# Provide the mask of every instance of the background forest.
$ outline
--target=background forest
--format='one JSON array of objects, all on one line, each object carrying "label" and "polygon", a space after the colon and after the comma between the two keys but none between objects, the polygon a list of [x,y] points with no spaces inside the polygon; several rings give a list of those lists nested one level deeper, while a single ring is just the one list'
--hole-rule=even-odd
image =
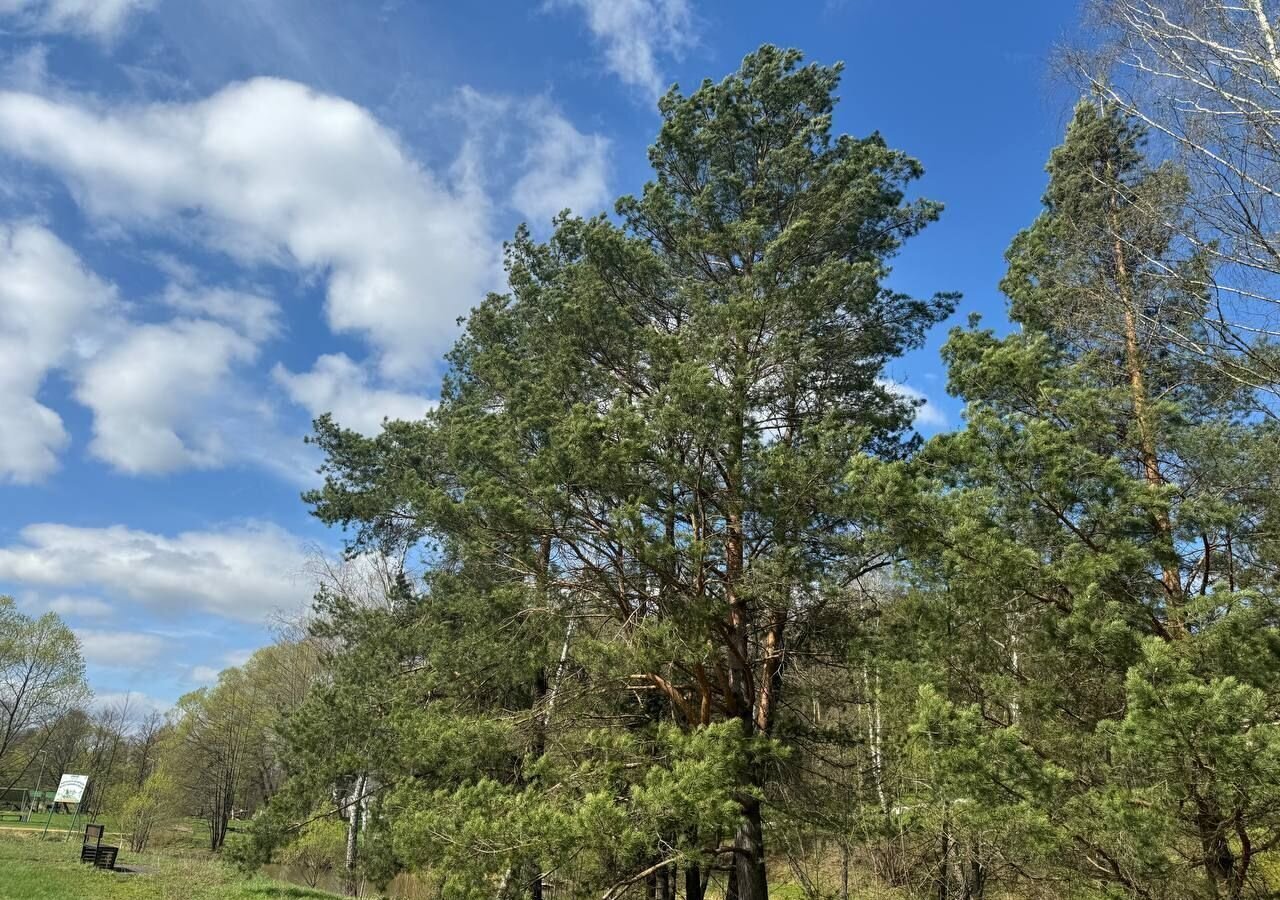
[{"label": "background forest", "polygon": [[321,415],[312,439],[324,453],[324,486],[304,496],[316,517],[345,531],[347,556],[326,566],[312,613],[242,665],[143,724],[117,706],[90,714],[74,637],[52,613],[36,620],[0,603],[0,788],[32,787],[38,771],[90,773],[89,816],[113,815],[138,851],[189,815],[207,821],[209,847],[248,868],[284,861],[306,872],[338,871],[353,894],[405,876],[442,898],[906,898],[1260,898],[1280,896],[1280,431],[1277,426],[1276,279],[1280,272],[1280,49],[1262,0],[1109,0],[1090,10],[1091,43],[1060,58],[1081,97],[1049,162],[1041,213],[1010,241],[1003,289],[1015,329],[999,334],[974,319],[945,344],[949,391],[964,402],[964,426],[924,441],[911,428],[915,407],[885,371],[959,305],[937,261],[938,294],[913,297],[887,287],[893,256],[945,210],[913,190],[922,165],[881,138],[832,133],[841,69],[765,45],[726,78],[664,95],[648,182],[605,217],[560,216],[545,242],[521,228],[505,248],[509,290],[478,303],[452,351],[440,404],[420,421],[390,421],[372,438]]}]

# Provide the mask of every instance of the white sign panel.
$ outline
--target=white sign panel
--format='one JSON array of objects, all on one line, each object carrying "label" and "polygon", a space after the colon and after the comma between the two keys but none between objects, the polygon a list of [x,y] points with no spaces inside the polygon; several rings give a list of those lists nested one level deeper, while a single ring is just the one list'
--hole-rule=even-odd
[{"label": "white sign panel", "polygon": [[63,774],[59,783],[54,799],[54,803],[80,803],[87,785],[88,775]]}]

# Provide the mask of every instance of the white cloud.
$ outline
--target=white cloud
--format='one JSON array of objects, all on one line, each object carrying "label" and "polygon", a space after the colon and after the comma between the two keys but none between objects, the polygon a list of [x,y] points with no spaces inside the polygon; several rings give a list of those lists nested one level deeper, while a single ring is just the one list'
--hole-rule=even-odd
[{"label": "white cloud", "polygon": [[278,307],[272,300],[250,292],[198,286],[188,276],[169,285],[157,305],[181,314],[165,322],[131,324],[117,289],[89,271],[71,248],[40,224],[0,225],[0,445],[0,481],[37,482],[55,470],[69,437],[58,412],[41,402],[40,394],[53,373],[63,374],[74,386],[74,397],[94,413],[91,452],[122,472],[159,473],[186,467],[210,467],[239,457],[278,467],[282,440],[269,431],[270,412],[261,397],[243,389],[236,376],[245,365],[256,359],[259,343],[279,333]]},{"label": "white cloud", "polygon": [[[608,184],[610,141],[601,135],[581,133],[552,102],[543,97],[521,98],[483,93],[463,87],[452,106],[457,117],[464,122],[467,136],[458,167],[475,179],[488,178],[487,187],[493,194],[507,197],[507,204],[530,222],[547,225],[564,208],[588,217],[602,210],[609,198]],[[501,181],[504,174],[509,176],[509,182]]]},{"label": "white cloud", "polygon": [[510,204],[529,220],[545,224],[567,207],[579,215],[589,216],[599,212],[608,198],[608,140],[602,136],[582,134],[564,117],[551,108],[536,113],[530,124],[531,138],[522,164],[523,173],[513,186]]},{"label": "white cloud", "polygon": [[644,90],[652,99],[661,95],[668,85],[664,82],[657,59],[660,55],[677,56],[693,42],[693,14],[688,0],[549,0],[549,7],[574,8],[582,13],[592,34],[602,44],[607,67],[625,83]]},{"label": "white cloud", "polygon": [[197,665],[191,669],[189,676],[191,681],[200,685],[210,685],[216,682],[221,670],[205,665]]},{"label": "white cloud", "polygon": [[338,424],[370,436],[380,432],[384,419],[418,420],[435,404],[425,398],[393,390],[375,388],[370,384],[368,373],[343,353],[319,356],[310,372],[294,374],[278,363],[271,374],[294,402],[304,407],[314,417],[330,412]]},{"label": "white cloud", "polygon": [[228,667],[239,667],[245,665],[255,653],[257,648],[247,648],[229,651],[223,655],[223,660]]},{"label": "white cloud", "polygon": [[57,170],[70,182],[83,206],[94,215],[128,224],[162,227],[180,223],[244,261],[291,264],[328,277],[326,314],[333,330],[361,334],[374,344],[385,372],[401,376],[431,366],[456,334],[455,322],[498,281],[498,252],[488,232],[489,203],[477,184],[462,175],[447,184],[410,158],[392,133],[360,106],[289,81],[260,78],[227,87],[206,100],[188,104],[160,104],[105,112],[28,93],[0,91],[0,149]]},{"label": "white cloud", "polygon": [[47,229],[35,224],[0,225],[0,361],[0,478],[26,484],[40,479],[56,469],[58,453],[69,440],[59,415],[37,398],[49,372],[92,350],[92,336],[96,324],[117,302],[115,289],[88,271],[73,251]]},{"label": "white cloud", "polygon": [[96,693],[90,705],[92,710],[96,712],[127,710],[127,721],[137,723],[153,713],[167,713],[173,706],[172,701],[162,700],[136,691],[116,691],[110,692]]},{"label": "white cloud", "polygon": [[306,552],[300,540],[277,526],[259,523],[213,530],[184,532],[172,537],[118,526],[92,528],[53,524],[33,524],[22,529],[19,542],[0,548],[0,578],[27,587],[84,590],[128,598],[163,613],[206,612],[248,622],[264,622],[279,610],[297,610],[308,602],[312,590],[305,578]]},{"label": "white cloud", "polygon": [[224,668],[220,668],[205,664],[192,666],[187,674],[188,680],[199,685],[210,685],[216,682],[221,674],[227,668],[244,666],[256,651],[256,648],[230,651],[222,655],[221,660]]},{"label": "white cloud", "polygon": [[35,592],[26,592],[19,598],[19,602],[25,610],[38,614],[52,612],[63,618],[78,618],[99,619],[109,617],[113,611],[111,605],[96,597],[70,594],[60,594],[50,597],[44,597]]},{"label": "white cloud", "polygon": [[144,632],[112,631],[89,629],[77,629],[76,633],[80,641],[82,654],[86,662],[97,665],[118,668],[142,668],[155,661],[169,649],[169,643],[162,637]]},{"label": "white cloud", "polygon": [[154,0],[0,0],[0,15],[14,15],[27,26],[42,32],[63,32],[105,39],[114,38],[130,15],[153,5]]},{"label": "white cloud", "polygon": [[166,305],[177,311],[188,315],[206,317],[230,326],[256,343],[280,334],[279,307],[274,300],[257,294],[223,288],[191,287],[173,283],[166,289],[163,300]]},{"label": "white cloud", "polygon": [[235,449],[226,444],[223,420],[210,409],[222,398],[222,388],[235,365],[253,360],[257,349],[251,341],[226,326],[212,321],[179,319],[168,323],[138,325],[84,368],[75,397],[94,412],[94,435],[90,448],[94,455],[127,473],[161,473],[188,467],[211,467],[223,463]]},{"label": "white cloud", "polygon": [[923,426],[938,429],[947,427],[948,421],[945,411],[938,406],[922,391],[903,383],[887,379],[880,379],[880,384],[888,391],[911,402],[915,408],[914,423],[917,427]]}]

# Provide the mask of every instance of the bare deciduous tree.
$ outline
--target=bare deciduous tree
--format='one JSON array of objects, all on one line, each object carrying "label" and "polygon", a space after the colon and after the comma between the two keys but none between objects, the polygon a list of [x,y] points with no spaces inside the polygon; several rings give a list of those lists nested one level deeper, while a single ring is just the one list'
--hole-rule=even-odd
[{"label": "bare deciduous tree", "polygon": [[1280,142],[1280,50],[1276,32],[1277,10],[1274,0],[1091,0],[1087,11],[1095,48],[1068,53],[1068,63],[1091,90],[1147,125],[1156,141],[1184,165],[1194,184],[1187,239],[1215,257],[1214,278],[1204,286],[1214,299],[1206,316],[1211,342],[1184,335],[1166,335],[1185,350],[1218,361],[1234,378],[1275,393],[1280,382],[1280,358],[1273,345],[1280,334]]}]

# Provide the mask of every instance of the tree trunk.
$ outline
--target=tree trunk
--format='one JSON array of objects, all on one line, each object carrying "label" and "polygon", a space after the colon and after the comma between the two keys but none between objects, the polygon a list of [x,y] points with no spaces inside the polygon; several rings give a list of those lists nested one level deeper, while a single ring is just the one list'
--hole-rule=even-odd
[{"label": "tree trunk", "polygon": [[889,815],[889,806],[883,780],[883,758],[882,725],[880,702],[880,674],[876,672],[873,684],[865,663],[862,670],[863,683],[868,703],[868,744],[871,761],[871,769],[874,785],[881,811],[887,819]]},{"label": "tree trunk", "polygon": [[1196,822],[1204,858],[1204,864],[1213,897],[1236,897],[1236,860],[1227,837],[1223,817],[1213,804],[1203,799],[1196,799],[1197,813]]},{"label": "tree trunk", "polygon": [[[1117,283],[1123,310],[1125,363],[1139,439],[1139,452],[1145,480],[1150,487],[1159,488],[1165,484],[1159,465],[1154,424],[1151,419],[1150,407],[1126,254],[1113,211],[1111,222],[1114,239],[1113,252]],[[1152,515],[1161,567],[1161,580],[1166,594],[1168,626],[1171,637],[1181,637],[1185,632],[1181,609],[1182,601],[1181,581],[1177,565],[1173,558],[1175,553],[1172,524],[1167,512],[1160,510]]]},{"label": "tree trunk", "polygon": [[840,900],[849,900],[849,869],[850,855],[847,841],[841,839],[841,881]]},{"label": "tree trunk", "polygon": [[358,777],[348,807],[348,827],[345,860],[346,879],[345,884],[347,896],[356,896],[357,887],[356,868],[358,860],[358,834],[361,826],[365,787],[367,775],[362,772]]},{"label": "tree trunk", "polygon": [[743,802],[743,815],[734,837],[734,866],[739,900],[767,900],[768,895],[760,803],[757,799],[751,798]]},{"label": "tree trunk", "polygon": [[700,865],[691,863],[685,866],[685,900],[703,900],[704,890]]},{"label": "tree trunk", "polygon": [[944,803],[944,814],[941,835],[941,850],[937,881],[937,894],[938,900],[949,900],[950,894],[950,867],[951,849],[949,815],[948,805]]}]

